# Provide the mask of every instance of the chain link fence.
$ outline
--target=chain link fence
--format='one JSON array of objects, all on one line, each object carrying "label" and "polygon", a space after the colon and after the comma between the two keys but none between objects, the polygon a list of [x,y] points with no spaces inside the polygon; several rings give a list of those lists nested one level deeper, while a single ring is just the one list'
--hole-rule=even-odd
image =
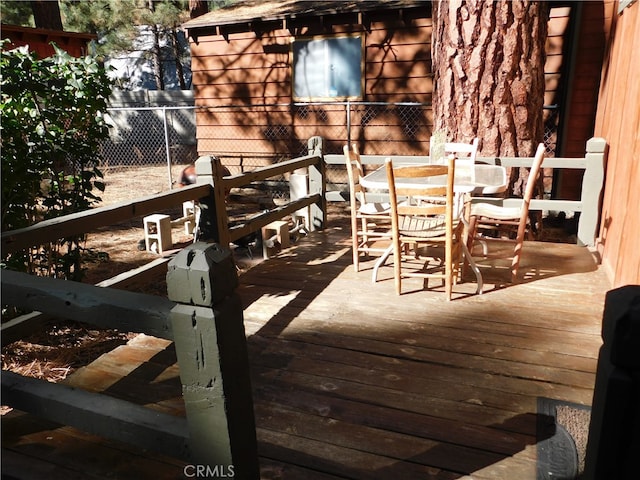
[{"label": "chain link fence", "polygon": [[194,108],[189,106],[173,107],[120,107],[107,109],[112,125],[109,139],[102,144],[102,165],[105,175],[118,174],[145,175],[160,167],[166,167],[165,171],[156,173],[164,176],[165,189],[170,189],[173,179],[177,178],[183,166],[197,160],[196,134]]},{"label": "chain link fence", "polygon": [[[121,189],[120,194],[133,198],[171,189],[184,167],[197,159],[199,153],[217,155],[233,174],[252,170],[258,167],[307,154],[307,140],[313,136],[324,137],[324,153],[339,154],[346,143],[359,143],[362,153],[380,155],[423,155],[427,152],[432,129],[430,105],[417,103],[332,102],[328,103],[300,103],[269,105],[245,105],[197,108],[193,106],[148,106],[116,107],[108,109],[113,125],[109,140],[102,144],[103,169],[107,184],[142,177],[145,181],[137,181],[137,188]],[[555,149],[558,111],[551,107],[545,107],[545,142],[552,153]],[[338,166],[329,166],[327,173],[329,183],[347,183],[346,171]],[[272,189],[289,192],[283,178],[274,180]],[[202,114],[207,120],[196,136],[196,115]]]}]

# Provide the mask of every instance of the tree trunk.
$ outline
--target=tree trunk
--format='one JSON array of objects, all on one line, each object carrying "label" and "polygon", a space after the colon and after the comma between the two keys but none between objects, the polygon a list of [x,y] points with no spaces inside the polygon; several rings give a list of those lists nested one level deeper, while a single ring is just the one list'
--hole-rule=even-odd
[{"label": "tree trunk", "polygon": [[181,90],[186,90],[186,85],[183,67],[181,61],[180,47],[179,40],[177,32],[177,26],[175,25],[169,32],[170,39],[172,46],[175,62],[176,72]]},{"label": "tree trunk", "polygon": [[[484,155],[511,156],[533,156],[537,146],[544,138],[543,109],[545,85],[544,71],[548,13],[547,2],[528,0],[467,1],[463,0],[438,1],[433,0],[432,60],[434,77],[434,92],[433,99],[434,131],[444,131],[451,141],[468,141],[477,136],[480,140],[480,153]],[[522,194],[521,178],[527,172],[512,172],[512,194]]]},{"label": "tree trunk", "polygon": [[34,0],[30,2],[34,18],[35,27],[40,28],[63,31],[63,27],[61,17],[58,1]]},{"label": "tree trunk", "polygon": [[153,41],[153,46],[151,52],[153,62],[154,72],[154,76],[158,90],[165,90],[162,63],[162,55],[160,45],[160,31],[157,25],[152,25]]},{"label": "tree trunk", "polygon": [[200,16],[208,12],[208,3],[204,0],[189,0],[190,18],[195,18]]}]

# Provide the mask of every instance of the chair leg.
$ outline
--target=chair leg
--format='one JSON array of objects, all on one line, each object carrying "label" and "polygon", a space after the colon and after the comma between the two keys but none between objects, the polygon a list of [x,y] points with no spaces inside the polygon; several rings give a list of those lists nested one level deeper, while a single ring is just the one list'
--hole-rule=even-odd
[{"label": "chair leg", "polygon": [[517,241],[514,251],[511,268],[511,279],[512,283],[517,283],[517,278],[523,243],[522,241],[518,242]]},{"label": "chair leg", "polygon": [[483,257],[488,257],[488,246],[487,242],[481,239],[477,238],[478,224],[479,223],[478,218],[474,216],[470,219],[468,227],[469,231],[467,239],[467,247],[470,253],[471,251],[472,253],[475,242],[477,241],[481,244]]},{"label": "chair leg", "polygon": [[389,256],[393,253],[393,244],[392,244],[383,252],[381,256],[376,262],[373,269],[372,278],[372,283],[376,283],[377,281],[377,274],[380,267],[380,266],[384,265]]},{"label": "chair leg", "polygon": [[461,240],[462,252],[462,257],[461,276],[463,279],[466,275],[468,267],[471,266],[472,270],[478,279],[479,272],[475,263],[471,257],[470,253],[473,246],[474,237],[477,223],[475,217],[471,217],[466,225],[466,236]]},{"label": "chair leg", "polygon": [[357,236],[354,236],[352,248],[353,263],[354,269],[357,273],[359,270],[359,260],[358,241]]},{"label": "chair leg", "polygon": [[[472,216],[469,220],[467,227],[467,235],[463,243],[464,251],[470,255],[463,255],[464,258],[462,268],[462,276],[466,275],[467,268],[470,262],[471,258],[470,252],[472,251],[475,233],[477,226],[477,218]],[[476,273],[475,270],[474,268],[474,273]]]},{"label": "chair leg", "polygon": [[401,295],[401,265],[402,259],[401,246],[399,241],[394,241],[393,249],[394,261],[394,277],[395,287],[397,295]]},{"label": "chair leg", "polygon": [[476,278],[477,286],[476,294],[483,294],[483,281],[482,276],[479,269],[477,265],[473,259],[466,245],[462,243],[464,261],[463,264],[463,276],[465,273],[464,267],[468,264],[470,266]]},{"label": "chair leg", "polygon": [[526,230],[526,225],[521,224],[519,227],[516,239],[516,243],[513,256],[511,270],[511,279],[512,283],[517,283],[517,278],[519,266]]},{"label": "chair leg", "polygon": [[367,219],[363,218],[361,218],[361,223],[362,241],[363,245],[367,246],[369,242],[369,238],[367,234],[368,223]]},{"label": "chair leg", "polygon": [[352,231],[352,249],[353,265],[356,272],[360,271],[359,270],[359,254],[358,247],[359,249],[358,226],[358,220],[352,211],[351,225]]},{"label": "chair leg", "polygon": [[448,239],[445,245],[445,292],[447,301],[451,300],[452,291],[453,283],[453,259],[454,255],[453,246]]},{"label": "chair leg", "polygon": [[447,270],[450,270],[446,273],[445,284],[445,292],[447,301],[451,301],[452,293],[452,278],[450,269]]}]

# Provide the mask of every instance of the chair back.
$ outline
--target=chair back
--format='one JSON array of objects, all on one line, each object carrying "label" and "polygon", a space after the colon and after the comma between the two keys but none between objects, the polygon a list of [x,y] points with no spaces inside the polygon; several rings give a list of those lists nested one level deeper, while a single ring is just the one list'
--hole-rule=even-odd
[{"label": "chair back", "polygon": [[518,230],[518,238],[520,235],[524,236],[524,231],[526,228],[527,221],[530,204],[541,168],[543,161],[544,161],[546,149],[544,144],[540,143],[537,148],[532,166],[529,173],[523,197],[523,205],[521,211],[521,215]]},{"label": "chair back", "polygon": [[471,143],[451,142],[445,143],[445,154],[453,153],[460,158],[460,154],[466,154],[463,156],[471,158],[475,161],[477,155],[479,140],[476,136]]},{"label": "chair back", "polygon": [[[401,294],[402,278],[412,277],[444,279],[446,299],[450,301],[452,293],[452,285],[456,281],[462,252],[462,229],[463,223],[454,216],[454,191],[455,157],[450,154],[445,165],[428,164],[417,166],[406,166],[394,167],[391,158],[385,161],[390,194],[392,229],[392,244],[394,256],[394,279],[397,294]],[[408,246],[414,245],[414,253],[411,259],[419,259],[418,244],[434,244],[444,244],[444,264],[441,256],[433,257],[440,259],[438,268],[443,271],[436,273],[431,269],[425,271],[423,262],[419,260],[420,267],[416,269],[409,266],[403,271],[402,263],[410,257],[403,255],[402,250]],[[399,203],[398,196],[407,197]]]},{"label": "chair back", "polygon": [[[393,161],[389,158],[385,160],[389,189],[392,223],[392,230],[415,236],[421,236],[421,231],[432,230],[433,223],[429,221],[427,217],[441,216],[445,221],[441,221],[444,235],[451,237],[453,231],[454,211],[454,185],[455,163],[454,157],[450,155],[446,165],[436,165],[430,164],[393,167]],[[429,185],[431,177],[442,177],[442,180]],[[418,199],[427,197],[429,201],[422,201]],[[424,228],[420,228],[420,222],[424,223]],[[420,180],[416,186],[416,179]]]},{"label": "chair back", "polygon": [[444,149],[445,155],[453,154],[456,158],[456,174],[459,180],[475,183],[475,165],[479,142],[479,140],[476,136],[471,143],[466,143],[446,142]]},{"label": "chair back", "polygon": [[366,204],[366,194],[365,189],[361,186],[360,182],[364,175],[364,171],[362,165],[358,148],[355,142],[350,149],[348,144],[343,147],[350,189],[350,199],[353,208],[357,208],[357,202],[361,205]]}]

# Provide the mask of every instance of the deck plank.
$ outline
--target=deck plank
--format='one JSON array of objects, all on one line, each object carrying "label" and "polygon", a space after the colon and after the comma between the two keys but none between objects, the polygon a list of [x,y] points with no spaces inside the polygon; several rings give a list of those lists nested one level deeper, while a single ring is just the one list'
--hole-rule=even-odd
[{"label": "deck plank", "polygon": [[[394,291],[391,267],[382,267],[377,283],[371,283],[372,260],[363,261],[361,273],[352,269],[348,226],[338,223],[322,232],[316,232],[290,249],[242,274],[238,292],[244,304],[245,329],[248,341],[262,478],[323,480],[409,478],[536,479],[537,403],[540,396],[589,405],[593,394],[604,297],[610,285],[587,248],[564,244],[526,243],[521,264],[524,280],[515,286],[508,283],[508,262],[479,261],[486,283],[485,294],[476,296],[473,275],[454,288],[454,301],[445,302],[441,284],[423,291],[421,282],[407,281],[399,298]],[[89,469],[94,478],[114,478],[107,464],[121,462],[117,478],[183,478],[184,463],[87,435],[71,428],[45,424],[27,415],[17,414],[19,420],[3,416],[3,454],[16,478],[36,478],[38,472],[46,472],[46,478],[79,478],[74,472]],[[175,351],[171,342],[140,335],[71,375],[68,384],[132,401],[175,415],[184,415]],[[20,465],[27,461],[30,467],[19,475]]]},{"label": "deck plank", "polygon": [[[60,426],[49,422],[43,425],[41,421],[36,421],[30,416],[11,411],[10,418],[3,418],[2,440],[3,474],[5,474],[4,459],[6,451],[9,459],[20,455],[51,464],[48,472],[52,475],[37,478],[56,478],[60,471],[75,475],[90,474],[80,478],[145,478],[170,479],[181,478],[184,462],[117,442],[106,440],[80,431],[71,427]],[[22,468],[31,468],[31,461],[22,465],[14,464],[12,478],[31,478],[22,473]],[[23,432],[18,438],[8,434],[6,430]]]}]

